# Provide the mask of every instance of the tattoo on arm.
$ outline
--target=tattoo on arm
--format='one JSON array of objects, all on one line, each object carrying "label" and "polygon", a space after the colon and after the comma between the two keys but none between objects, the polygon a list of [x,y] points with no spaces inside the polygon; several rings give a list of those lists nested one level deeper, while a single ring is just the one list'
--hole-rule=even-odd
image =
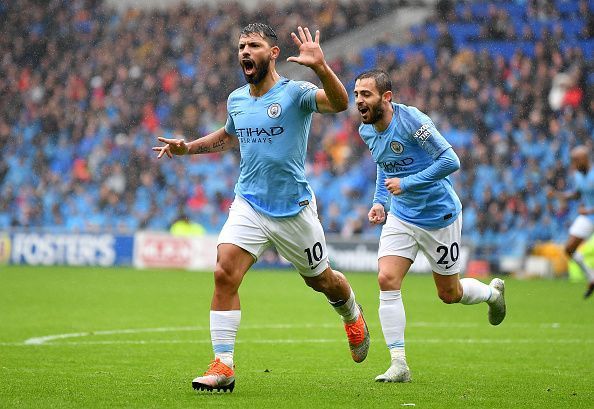
[{"label": "tattoo on arm", "polygon": [[195,153],[198,154],[206,153],[210,152],[210,149],[204,146],[200,146],[196,149]]},{"label": "tattoo on arm", "polygon": [[224,147],[225,143],[225,140],[221,138],[219,141],[215,142],[212,146],[213,149],[221,148]]}]

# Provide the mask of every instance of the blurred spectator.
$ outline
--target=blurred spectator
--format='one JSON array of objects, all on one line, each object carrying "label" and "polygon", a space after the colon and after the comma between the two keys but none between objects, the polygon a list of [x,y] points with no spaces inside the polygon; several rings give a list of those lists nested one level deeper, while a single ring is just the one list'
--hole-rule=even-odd
[{"label": "blurred spectator", "polygon": [[175,236],[197,237],[202,236],[206,233],[205,228],[201,225],[197,223],[190,220],[186,214],[182,213],[173,223],[170,228],[170,233]]}]

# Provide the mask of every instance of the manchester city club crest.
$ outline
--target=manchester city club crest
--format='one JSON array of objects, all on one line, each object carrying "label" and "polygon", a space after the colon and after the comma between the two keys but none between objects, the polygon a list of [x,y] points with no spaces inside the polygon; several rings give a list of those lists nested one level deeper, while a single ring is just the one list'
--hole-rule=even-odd
[{"label": "manchester city club crest", "polygon": [[395,141],[390,142],[390,146],[393,152],[397,154],[401,154],[402,153],[404,149],[403,145],[399,142]]},{"label": "manchester city club crest", "polygon": [[277,103],[274,103],[270,105],[267,110],[267,113],[270,118],[278,118],[280,115],[282,110],[281,105]]}]

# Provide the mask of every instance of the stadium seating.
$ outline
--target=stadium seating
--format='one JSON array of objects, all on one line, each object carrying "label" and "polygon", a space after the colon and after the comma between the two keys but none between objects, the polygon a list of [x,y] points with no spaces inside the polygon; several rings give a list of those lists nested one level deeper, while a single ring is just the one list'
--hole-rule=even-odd
[{"label": "stadium seating", "polygon": [[[0,84],[0,147],[0,229],[43,229],[55,231],[130,231],[138,229],[166,230],[182,209],[213,234],[224,224],[238,170],[237,154],[155,161],[150,151],[157,135],[185,134],[190,140],[220,127],[225,121],[225,97],[243,82],[231,47],[239,26],[255,19],[268,19],[278,30],[284,52],[292,50],[288,34],[296,22],[311,22],[329,36],[338,36],[354,26],[368,24],[397,3],[378,1],[362,12],[359,2],[338,2],[339,8],[306,10],[291,5],[281,13],[275,6],[258,14],[233,4],[198,8],[183,6],[157,12],[130,10],[120,15],[98,2],[84,3],[73,9],[61,1],[45,6],[31,0],[0,5],[0,15],[10,32],[0,38],[0,46],[4,51]],[[478,258],[490,261],[495,269],[501,257],[524,255],[539,241],[564,241],[567,229],[578,208],[575,203],[557,203],[546,198],[546,186],[567,187],[569,147],[581,142],[593,147],[592,96],[594,92],[593,59],[594,55],[593,2],[558,0],[549,5],[511,1],[456,3],[453,14],[432,19],[411,29],[410,45],[383,44],[364,50],[355,58],[345,56],[330,62],[350,91],[356,74],[377,65],[392,73],[397,101],[416,106],[428,113],[462,158],[462,170],[451,177],[464,204],[464,236]],[[355,112],[314,118],[308,152],[308,176],[317,193],[322,221],[328,233],[377,237],[380,230],[364,221],[374,188],[375,167],[357,134],[358,118]],[[571,73],[574,92],[560,110],[549,107],[547,98],[554,74]],[[448,44],[439,25],[444,25],[453,42],[450,50]],[[513,31],[500,30],[502,21]]]}]

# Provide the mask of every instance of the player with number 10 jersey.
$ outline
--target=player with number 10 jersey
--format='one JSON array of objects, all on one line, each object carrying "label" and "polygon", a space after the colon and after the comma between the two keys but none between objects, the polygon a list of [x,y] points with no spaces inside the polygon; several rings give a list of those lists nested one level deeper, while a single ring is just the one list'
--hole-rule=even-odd
[{"label": "player with number 10 jersey", "polygon": [[280,254],[294,265],[308,286],[324,294],[343,320],[352,358],[357,362],[363,361],[369,349],[369,333],[361,311],[346,276],[330,267],[323,230],[317,215],[314,195],[305,177],[304,169],[308,135],[313,112],[333,113],[345,110],[348,105],[348,95],[345,88],[325,61],[319,42],[319,31],[313,38],[308,28],[298,27],[298,34],[292,33],[293,41],[299,49],[299,55],[287,59],[312,69],[321,81],[322,90],[310,83],[287,80],[276,72],[275,63],[280,53],[276,33],[267,24],[256,23],[247,25],[240,33],[238,44],[238,58],[247,84],[231,93],[228,99],[228,118],[224,127],[197,140],[187,143],[182,139],[157,138],[166,145],[154,147],[159,157],[178,155],[220,152],[239,146],[241,156],[240,175],[235,188],[236,195],[227,220],[219,236],[217,250],[217,263],[214,273],[215,285],[210,314],[210,330],[214,358],[206,372],[192,381],[193,389],[233,391],[235,384],[234,357],[235,341],[241,318],[239,288],[245,274],[267,247],[273,244]]}]

